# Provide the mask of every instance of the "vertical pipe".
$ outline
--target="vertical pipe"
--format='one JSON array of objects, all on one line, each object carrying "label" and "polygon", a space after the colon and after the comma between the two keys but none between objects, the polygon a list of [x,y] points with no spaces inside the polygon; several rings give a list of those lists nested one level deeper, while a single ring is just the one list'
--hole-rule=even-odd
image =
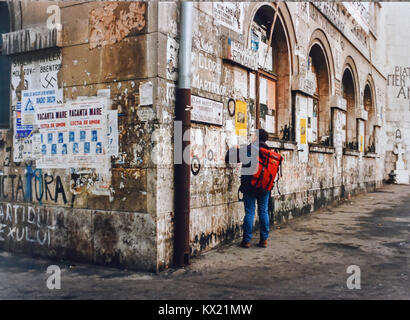
[{"label": "vertical pipe", "polygon": [[[190,108],[191,102],[191,85],[190,81],[191,75],[192,26],[192,2],[182,1],[180,13],[180,36],[179,59],[179,73],[178,86],[176,90],[175,121],[174,126],[174,265],[177,267],[182,267],[189,264],[190,250],[189,244],[190,208],[190,156],[185,159],[184,154],[190,155],[190,138],[191,116]],[[182,121],[182,136],[175,136],[176,127]],[[182,149],[175,147],[180,145],[178,139],[182,139]],[[182,159],[182,163],[178,163],[177,159]],[[183,154],[175,154],[180,151]]]}]

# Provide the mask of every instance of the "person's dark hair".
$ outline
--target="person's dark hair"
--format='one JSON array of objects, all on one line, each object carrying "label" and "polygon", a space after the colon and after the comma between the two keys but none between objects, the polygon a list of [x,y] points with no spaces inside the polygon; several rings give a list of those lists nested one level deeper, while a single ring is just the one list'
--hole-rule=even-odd
[{"label": "person's dark hair", "polygon": [[259,141],[262,142],[266,142],[268,140],[269,136],[267,132],[263,129],[258,129]]}]

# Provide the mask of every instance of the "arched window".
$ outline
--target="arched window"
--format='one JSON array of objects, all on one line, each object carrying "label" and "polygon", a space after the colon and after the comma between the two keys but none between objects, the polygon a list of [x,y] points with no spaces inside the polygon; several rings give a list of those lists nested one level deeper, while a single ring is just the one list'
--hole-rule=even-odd
[{"label": "arched window", "polygon": [[373,102],[373,97],[371,87],[369,83],[367,83],[364,90],[364,109],[367,111],[368,115],[368,119],[365,124],[365,148],[366,152],[375,152],[375,131],[374,127],[375,115],[375,108]]},{"label": "arched window", "polygon": [[313,98],[313,109],[311,113],[309,113],[308,124],[308,129],[310,126],[311,132],[309,135],[310,142],[323,143],[327,145],[331,145],[331,133],[329,100],[330,90],[330,84],[327,60],[321,46],[316,42],[311,48],[309,55],[309,63],[308,67],[315,77],[316,81],[316,91]]},{"label": "arched window", "polygon": [[352,150],[358,150],[357,133],[356,107],[356,98],[355,85],[353,75],[350,67],[347,67],[343,73],[342,84],[342,95],[345,100],[346,98],[347,106],[346,129],[346,148]]},{"label": "arched window", "polygon": [[0,2],[0,71],[1,69],[0,76],[0,128],[8,128],[10,124],[10,71],[11,73],[10,59],[8,56],[2,55],[2,51],[3,46],[2,39],[2,34],[10,32],[10,17],[7,2]]},{"label": "arched window", "polygon": [[256,76],[257,80],[256,114],[257,122],[257,127],[264,129],[273,136],[285,140],[293,140],[291,127],[293,126],[292,111],[290,101],[290,63],[288,42],[287,37],[280,13],[277,8],[270,5],[264,5],[259,8],[254,17],[251,27],[249,40],[249,44],[253,51],[258,52],[259,69]]}]

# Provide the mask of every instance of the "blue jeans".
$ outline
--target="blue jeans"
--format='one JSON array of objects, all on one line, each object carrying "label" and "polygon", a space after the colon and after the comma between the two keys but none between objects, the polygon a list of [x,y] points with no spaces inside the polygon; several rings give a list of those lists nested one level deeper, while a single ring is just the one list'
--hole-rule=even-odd
[{"label": "blue jeans", "polygon": [[257,201],[258,206],[258,210],[260,229],[260,236],[261,240],[267,240],[269,236],[269,231],[270,227],[269,220],[268,208],[270,193],[269,191],[259,190],[252,190],[244,193],[243,198],[245,210],[245,214],[243,226],[243,233],[244,231],[243,240],[245,242],[250,242],[252,238],[252,233],[255,211],[255,201]]}]

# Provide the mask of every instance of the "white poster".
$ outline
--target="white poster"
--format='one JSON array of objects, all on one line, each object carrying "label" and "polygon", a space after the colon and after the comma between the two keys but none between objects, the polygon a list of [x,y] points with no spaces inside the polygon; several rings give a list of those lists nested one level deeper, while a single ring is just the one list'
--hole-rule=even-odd
[{"label": "white poster", "polygon": [[139,86],[140,102],[140,106],[145,106],[152,105],[153,103],[153,86],[151,82],[150,81],[144,83]]},{"label": "white poster", "polygon": [[247,72],[243,70],[236,68],[234,70],[234,82],[235,90],[238,90],[241,96],[240,95],[241,100],[242,98],[247,99],[248,95],[247,90],[248,89]]},{"label": "white poster", "polygon": [[261,77],[259,78],[260,83],[259,98],[259,103],[263,104],[267,104],[267,82],[266,78]]},{"label": "white poster", "polygon": [[258,55],[259,53],[259,66],[267,70],[272,71],[272,66],[273,62],[272,57],[272,47],[269,47],[269,52],[267,53],[268,48],[267,44],[261,41],[260,43],[259,41]]},{"label": "white poster", "polygon": [[254,73],[250,73],[250,89],[249,96],[250,94],[250,99],[256,99],[256,90],[255,87],[256,89],[255,81],[256,83],[256,78]]},{"label": "white poster", "polygon": [[39,129],[40,136],[36,143],[40,142],[40,154],[36,164],[38,168],[66,168],[69,158],[68,141],[69,137],[68,133],[69,119],[69,115],[67,110],[63,104],[58,105],[40,106],[37,107],[35,118]]},{"label": "white poster", "polygon": [[92,168],[105,169],[107,166],[107,148],[108,144],[107,133],[107,123],[106,102],[106,98],[91,98],[89,99],[69,102],[65,105],[43,106],[39,108],[36,113],[36,121],[39,126],[40,133],[41,155],[36,164],[38,168]]},{"label": "white poster", "polygon": [[244,16],[244,12],[243,3],[239,2],[213,2],[213,16],[216,22],[236,32],[242,34],[243,30]]},{"label": "white poster", "polygon": [[35,117],[36,109],[41,106],[53,105],[58,104],[63,102],[62,96],[63,94],[61,89],[46,89],[42,90],[22,90],[21,113],[21,121],[23,125],[33,125],[35,122]]},{"label": "white poster", "polygon": [[202,122],[212,124],[219,125],[223,125],[223,103],[208,99],[192,95],[191,100],[192,107],[191,116],[192,121]]},{"label": "white poster", "polygon": [[59,50],[48,50],[45,52],[41,51],[33,52],[28,55],[17,55],[12,58],[11,73],[11,83],[12,89],[11,91],[12,105],[16,107],[16,123],[13,138],[13,161],[18,162],[32,160],[34,159],[32,152],[35,142],[31,136],[32,126],[34,122],[35,112],[35,103],[28,103],[26,98],[24,109],[18,98],[16,92],[17,87],[21,87],[25,90],[36,91],[40,91],[57,90],[58,101],[62,102],[63,96],[62,90],[58,90],[58,73],[61,68],[61,51]]},{"label": "white poster", "polygon": [[269,133],[274,133],[275,131],[275,118],[274,116],[266,115],[265,118],[265,130]]}]

